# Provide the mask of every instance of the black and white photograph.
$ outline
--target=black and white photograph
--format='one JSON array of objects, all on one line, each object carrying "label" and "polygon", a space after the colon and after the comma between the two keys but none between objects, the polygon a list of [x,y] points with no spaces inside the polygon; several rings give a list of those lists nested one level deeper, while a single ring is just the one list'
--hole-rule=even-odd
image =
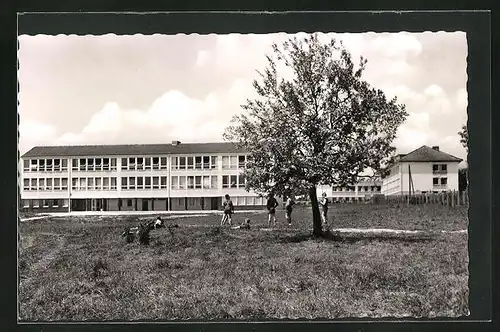
[{"label": "black and white photograph", "polygon": [[18,34],[18,100],[19,127],[18,322],[149,321],[241,321],[412,318],[457,318],[469,316],[469,247],[467,33],[462,31],[384,32],[315,32],[290,33],[132,34]]}]

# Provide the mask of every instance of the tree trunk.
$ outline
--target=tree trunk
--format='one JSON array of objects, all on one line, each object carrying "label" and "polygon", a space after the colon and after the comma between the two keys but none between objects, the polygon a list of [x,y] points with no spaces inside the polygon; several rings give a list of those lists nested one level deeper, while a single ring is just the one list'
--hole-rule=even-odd
[{"label": "tree trunk", "polygon": [[322,224],[321,219],[318,202],[317,195],[317,191],[316,186],[313,186],[309,191],[309,195],[311,200],[311,204],[313,215],[313,235],[317,237],[322,236]]}]

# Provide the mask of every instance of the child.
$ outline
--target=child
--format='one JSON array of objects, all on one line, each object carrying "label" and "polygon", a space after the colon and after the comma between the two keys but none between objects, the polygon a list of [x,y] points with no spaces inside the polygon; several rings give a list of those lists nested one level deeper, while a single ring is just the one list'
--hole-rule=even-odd
[{"label": "child", "polygon": [[158,216],[154,223],[154,229],[160,228],[164,227],[164,223],[160,216]]},{"label": "child", "polygon": [[286,213],[285,215],[286,219],[288,222],[289,226],[291,226],[291,216],[293,208],[293,206],[295,203],[291,196],[289,196],[286,202],[285,209],[286,209]]},{"label": "child", "polygon": [[250,219],[248,218],[246,218],[245,223],[244,221],[241,225],[232,227],[232,229],[250,229]]},{"label": "child", "polygon": [[225,200],[223,203],[223,216],[221,221],[221,225],[223,225],[227,222],[225,221],[229,221],[229,225],[232,225],[232,221],[231,216],[234,212],[234,207],[229,195],[227,193],[225,196]]},{"label": "child", "polygon": [[328,217],[327,217],[329,201],[325,192],[323,192],[322,197],[322,198],[319,202],[322,208],[321,215],[324,226],[328,224]]},{"label": "child", "polygon": [[276,207],[278,206],[278,202],[277,201],[274,197],[274,193],[270,193],[267,201],[266,207],[268,210],[268,216],[269,214],[268,221],[269,225],[271,225],[271,221],[272,219],[275,225],[276,223],[276,219],[275,215]]}]

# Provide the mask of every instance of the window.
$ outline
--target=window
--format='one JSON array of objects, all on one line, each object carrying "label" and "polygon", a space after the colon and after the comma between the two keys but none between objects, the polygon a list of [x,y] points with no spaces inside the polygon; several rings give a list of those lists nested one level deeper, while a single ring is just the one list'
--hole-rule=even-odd
[{"label": "window", "polygon": [[161,157],[160,160],[160,169],[167,169],[167,158],[165,157]]},{"label": "window", "polygon": [[121,158],[121,170],[127,170],[128,168],[128,159],[126,158]]},{"label": "window", "polygon": [[116,170],[117,168],[117,159],[115,158],[111,158],[111,168],[112,170]]},{"label": "window", "polygon": [[196,205],[196,198],[192,197],[189,197],[188,200],[188,206],[192,207]]},{"label": "window", "polygon": [[245,166],[246,160],[245,155],[242,155],[238,156],[238,167],[240,168],[244,168]]},{"label": "window", "polygon": [[110,168],[110,163],[109,158],[103,158],[103,169],[104,171],[108,171]]},{"label": "window", "polygon": [[46,171],[51,172],[53,171],[53,160],[51,159],[47,159],[46,162]]},{"label": "window", "polygon": [[28,191],[30,190],[30,179],[23,179],[23,190]]},{"label": "window", "polygon": [[229,184],[231,184],[231,188],[237,188],[237,176],[235,175],[231,175],[230,178],[231,183]]},{"label": "window", "polygon": [[41,178],[43,179],[39,179],[38,184],[38,190],[41,191],[45,190],[45,179]]},{"label": "window", "polygon": [[230,168],[232,169],[236,169],[238,166],[238,156],[230,156]]},{"label": "window", "polygon": [[32,172],[36,172],[38,169],[38,160],[34,159],[31,160],[31,164],[30,168]]},{"label": "window", "polygon": [[88,178],[87,181],[88,183],[87,184],[88,190],[93,190],[95,189],[94,182],[94,178]]},{"label": "window", "polygon": [[447,171],[447,164],[442,164],[441,166],[441,170],[445,172]]},{"label": "window", "polygon": [[144,168],[144,158],[140,157],[138,157],[137,160],[137,167],[135,167],[139,170],[143,170]]},{"label": "window", "polygon": [[195,179],[195,188],[197,189],[201,189],[202,183],[202,176],[196,176]]},{"label": "window", "polygon": [[39,200],[33,200],[33,208],[39,208]]},{"label": "window", "polygon": [[23,207],[24,208],[29,208],[29,200],[25,200],[27,199],[23,200],[22,199]]},{"label": "window", "polygon": [[103,189],[102,184],[102,178],[95,178],[95,189],[97,190],[101,190]]},{"label": "window", "polygon": [[49,200],[42,200],[43,207],[45,208],[49,207]]},{"label": "window", "polygon": [[364,186],[364,191],[368,192],[366,191],[368,191],[368,186]]},{"label": "window", "polygon": [[131,170],[136,170],[136,158],[134,157],[129,157],[128,160],[128,169]]},{"label": "window", "polygon": [[87,179],[85,178],[80,178],[79,180],[79,184],[80,190],[86,190],[87,188]]},{"label": "window", "polygon": [[110,188],[110,182],[109,177],[104,177],[103,180],[103,190],[109,190]]},{"label": "window", "polygon": [[194,157],[187,157],[187,169],[194,169]]},{"label": "window", "polygon": [[79,162],[79,167],[80,171],[85,171],[86,169],[86,159],[80,159]]},{"label": "window", "polygon": [[69,200],[68,199],[64,199],[63,202],[63,207],[68,207],[69,203]]},{"label": "window", "polygon": [[433,185],[438,185],[439,183],[439,178],[433,178]]},{"label": "window", "polygon": [[121,180],[121,189],[123,190],[127,190],[128,188],[128,179],[126,177],[122,177]]},{"label": "window", "polygon": [[223,176],[222,177],[222,187],[224,188],[228,188],[230,187],[229,182],[229,176],[225,175]]},{"label": "window", "polygon": [[44,159],[40,159],[38,162],[38,167],[39,165],[38,171],[43,172],[45,171],[45,161]]},{"label": "window", "polygon": [[236,202],[237,200],[237,205],[245,205],[245,202],[246,200],[244,196],[239,196],[238,198],[237,196]]},{"label": "window", "polygon": [[148,157],[144,159],[145,165],[145,167],[143,167],[147,170],[151,170],[152,168],[151,163],[151,159],[152,158]]},{"label": "window", "polygon": [[171,160],[171,169],[175,169],[173,170],[179,169],[179,157],[172,157]]},{"label": "window", "polygon": [[211,156],[211,167],[212,169],[216,169],[217,168],[217,164],[218,158],[217,156]]},{"label": "window", "polygon": [[53,200],[52,201],[52,207],[59,207],[59,200],[55,199]]},{"label": "window", "polygon": [[137,177],[137,189],[139,190],[143,190],[144,188],[144,178],[142,177]]},{"label": "window", "polygon": [[172,183],[171,184],[171,188],[174,189],[178,189],[179,187],[179,177],[177,176],[173,176],[171,179]]},{"label": "window", "polygon": [[246,197],[246,205],[255,205],[255,197],[251,196],[247,196],[249,197]]},{"label": "window", "polygon": [[218,187],[218,177],[216,176],[212,176],[211,179],[211,188],[213,189],[217,189]]},{"label": "window", "polygon": [[245,176],[242,174],[241,173],[238,177],[238,188],[245,188]]},{"label": "window", "polygon": [[111,190],[116,190],[117,188],[117,179],[118,178],[114,177],[109,178],[111,179]]},{"label": "window", "polygon": [[63,159],[61,160],[62,164],[62,168],[61,169],[62,171],[66,171],[68,168],[68,161],[67,159]]},{"label": "window", "polygon": [[167,178],[166,176],[162,176],[161,178],[160,176],[160,185],[161,189],[166,189],[167,187]]},{"label": "window", "polygon": [[53,190],[52,184],[52,180],[53,179],[50,178],[46,179],[46,190],[51,191]]},{"label": "window", "polygon": [[134,177],[130,177],[128,178],[129,188],[127,189],[134,190],[136,189],[136,178]]},{"label": "window", "polygon": [[72,181],[72,189],[75,190],[79,190],[78,185],[78,178],[73,178]]},{"label": "window", "polygon": [[30,162],[27,158],[26,160],[23,160],[23,169],[26,173],[27,172],[30,170]]},{"label": "window", "polygon": [[441,184],[442,186],[446,186],[447,184],[447,178],[441,178]]},{"label": "window", "polygon": [[203,176],[203,189],[210,189],[211,182],[210,181],[210,176]]},{"label": "window", "polygon": [[145,177],[145,189],[152,189],[151,181],[151,177],[147,176],[149,177]]},{"label": "window", "polygon": [[153,168],[154,170],[158,170],[159,168],[159,157],[153,157],[152,160]]},{"label": "window", "polygon": [[127,199],[127,207],[132,207],[132,199]]},{"label": "window", "polygon": [[68,190],[68,178],[62,178],[61,181],[62,184],[61,189],[64,190]]},{"label": "window", "polygon": [[61,169],[61,160],[59,159],[54,159],[54,171],[60,171]]},{"label": "window", "polygon": [[154,178],[153,176],[153,189],[159,189],[159,177],[155,176]]},{"label": "window", "polygon": [[222,159],[222,168],[225,169],[229,169],[230,167],[230,160],[229,156],[223,156]]},{"label": "window", "polygon": [[437,164],[433,164],[432,167],[433,167],[433,171],[438,171],[439,169],[439,165]]},{"label": "window", "polygon": [[94,159],[92,158],[88,158],[87,161],[87,169],[88,171],[92,171],[96,170],[94,168]]},{"label": "window", "polygon": [[187,176],[187,188],[189,189],[193,189],[194,187],[194,176]]},{"label": "window", "polygon": [[195,169],[202,169],[202,157],[200,156],[196,156],[195,159]]},{"label": "window", "polygon": [[184,176],[180,176],[179,179],[179,188],[182,189],[186,189],[186,177]]},{"label": "window", "polygon": [[76,170],[75,171],[79,169],[78,164],[78,160],[76,159],[72,159],[72,170]]},{"label": "window", "polygon": [[101,171],[102,169],[102,158],[95,158],[95,170],[97,171]]},{"label": "window", "polygon": [[210,169],[210,156],[203,156],[203,169]]}]

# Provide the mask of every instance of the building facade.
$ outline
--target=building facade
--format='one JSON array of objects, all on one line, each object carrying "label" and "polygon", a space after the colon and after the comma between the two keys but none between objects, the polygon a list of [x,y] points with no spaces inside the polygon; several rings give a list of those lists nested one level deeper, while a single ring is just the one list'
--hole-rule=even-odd
[{"label": "building facade", "polygon": [[458,166],[462,159],[456,157],[440,151],[438,146],[431,147],[423,146],[405,155],[398,155],[394,164],[390,169],[390,173],[383,179],[382,188],[382,194],[387,195],[406,195],[410,193],[436,193],[444,191],[458,191]]},{"label": "building facade", "polygon": [[165,211],[192,210],[217,210],[221,208],[224,194],[229,194],[236,208],[262,208],[266,199],[245,190],[245,179],[242,172],[246,164],[247,154],[230,143],[183,144],[175,140],[172,144],[154,145],[123,145],[52,147],[35,147],[22,156],[21,209],[27,211]]},{"label": "building facade", "polygon": [[361,202],[366,201],[370,199],[375,195],[381,194],[382,182],[380,179],[371,179],[369,180],[360,180],[355,184],[351,186],[322,186],[318,187],[318,196],[322,194],[323,192],[327,193],[327,197],[331,198],[332,202],[347,203]]}]

